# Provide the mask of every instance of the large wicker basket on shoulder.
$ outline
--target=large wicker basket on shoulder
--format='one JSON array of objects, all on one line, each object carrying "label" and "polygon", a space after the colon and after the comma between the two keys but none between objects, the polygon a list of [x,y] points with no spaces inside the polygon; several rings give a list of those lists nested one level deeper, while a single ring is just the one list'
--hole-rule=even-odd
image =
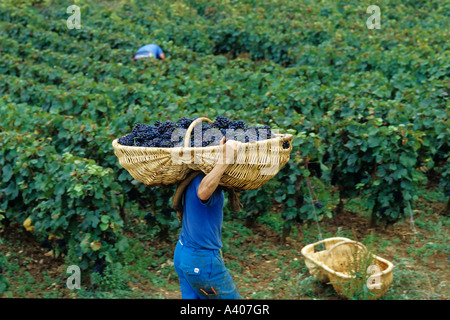
[{"label": "large wicker basket on shoulder", "polygon": [[[206,174],[210,172],[218,161],[223,161],[222,146],[196,147],[189,147],[191,133],[195,126],[203,121],[213,122],[207,118],[202,117],[193,121],[187,130],[184,141],[184,147],[165,148],[135,147],[120,145],[117,138],[112,144],[115,153],[119,160],[120,165],[128,171],[133,178],[149,186],[160,185],[171,185],[181,182],[192,171],[201,171]],[[219,184],[237,190],[247,190],[259,188],[276,175],[279,171],[289,160],[292,149],[293,136],[289,134],[277,134],[271,139],[250,142],[242,144],[235,161],[228,166]],[[288,149],[282,148],[286,140],[289,145]]]},{"label": "large wicker basket on shoulder", "polygon": [[[371,294],[368,299],[377,299],[384,295],[391,284],[393,280],[393,273],[394,265],[389,261],[371,253],[367,249],[362,243],[341,237],[329,238],[306,246],[300,251],[305,258],[305,263],[308,268],[311,275],[322,282],[330,283],[340,297],[349,298],[349,292],[361,289],[351,286],[356,286],[357,282],[351,280],[356,277],[357,270],[360,275],[367,272],[366,267],[361,261],[361,267],[357,267],[358,261],[358,256],[372,257],[371,262],[375,272],[371,275],[370,282],[373,278],[378,280],[377,286],[373,285],[370,289]],[[320,250],[321,244],[326,248]]]}]

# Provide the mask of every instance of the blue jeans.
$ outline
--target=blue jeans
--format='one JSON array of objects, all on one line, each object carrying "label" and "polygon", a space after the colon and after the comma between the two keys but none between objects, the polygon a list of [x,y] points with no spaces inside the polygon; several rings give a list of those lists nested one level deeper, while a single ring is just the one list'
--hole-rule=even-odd
[{"label": "blue jeans", "polygon": [[225,267],[223,260],[220,254],[219,250],[197,249],[185,246],[178,240],[174,255],[174,267],[179,277],[182,299],[241,299],[236,286],[229,272]]}]

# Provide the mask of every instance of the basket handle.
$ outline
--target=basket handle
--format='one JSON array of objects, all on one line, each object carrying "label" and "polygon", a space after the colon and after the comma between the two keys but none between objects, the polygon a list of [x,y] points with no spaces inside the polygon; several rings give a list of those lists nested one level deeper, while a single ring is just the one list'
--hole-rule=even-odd
[{"label": "basket handle", "polygon": [[362,244],[356,241],[350,240],[344,240],[335,244],[329,249],[327,254],[324,259],[323,262],[324,266],[326,263],[326,261],[330,255],[331,251],[335,249],[337,247],[343,244],[352,244],[356,246],[358,246],[365,252],[367,252],[367,248]]},{"label": "basket handle", "polygon": [[211,120],[205,117],[202,117],[195,119],[190,125],[187,130],[185,135],[184,146],[186,148],[188,148],[190,143],[190,138],[189,140],[192,131],[197,124],[203,122],[201,121],[206,121],[210,123],[214,123]]}]

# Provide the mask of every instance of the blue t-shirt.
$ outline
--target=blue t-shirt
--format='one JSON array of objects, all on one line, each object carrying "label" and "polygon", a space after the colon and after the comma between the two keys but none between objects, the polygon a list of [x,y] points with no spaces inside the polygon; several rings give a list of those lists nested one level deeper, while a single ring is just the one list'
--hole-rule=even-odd
[{"label": "blue t-shirt", "polygon": [[157,45],[155,44],[148,44],[138,49],[136,53],[135,52],[135,57],[136,59],[142,57],[150,57],[160,59],[159,55],[163,53],[162,49]]},{"label": "blue t-shirt", "polygon": [[202,202],[197,194],[199,185],[205,175],[201,173],[195,177],[186,189],[184,196],[182,228],[179,238],[182,244],[190,247],[204,249],[214,249],[218,250],[222,248],[221,233],[223,218],[224,192],[220,186],[215,190],[207,202]]}]

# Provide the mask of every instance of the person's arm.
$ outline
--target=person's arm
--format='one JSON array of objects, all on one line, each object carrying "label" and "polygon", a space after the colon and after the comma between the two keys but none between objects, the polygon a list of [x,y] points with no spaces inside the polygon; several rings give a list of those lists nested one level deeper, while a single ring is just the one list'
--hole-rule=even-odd
[{"label": "person's arm", "polygon": [[[202,180],[199,186],[197,193],[198,197],[203,201],[207,201],[211,196],[218,186],[221,178],[223,174],[229,165],[227,161],[219,161],[214,167]],[[221,141],[220,145],[223,145],[224,149],[223,148],[224,155],[223,160],[225,160],[228,156],[230,157],[235,155],[235,152],[237,152],[240,146],[240,142],[233,140],[229,140],[224,146],[225,136]],[[229,154],[232,152],[232,155]]]},{"label": "person's arm", "polygon": [[166,58],[164,53],[162,49],[160,48],[162,47],[157,46],[156,49],[157,47],[156,53],[156,57],[160,59],[160,60],[164,60]]}]

